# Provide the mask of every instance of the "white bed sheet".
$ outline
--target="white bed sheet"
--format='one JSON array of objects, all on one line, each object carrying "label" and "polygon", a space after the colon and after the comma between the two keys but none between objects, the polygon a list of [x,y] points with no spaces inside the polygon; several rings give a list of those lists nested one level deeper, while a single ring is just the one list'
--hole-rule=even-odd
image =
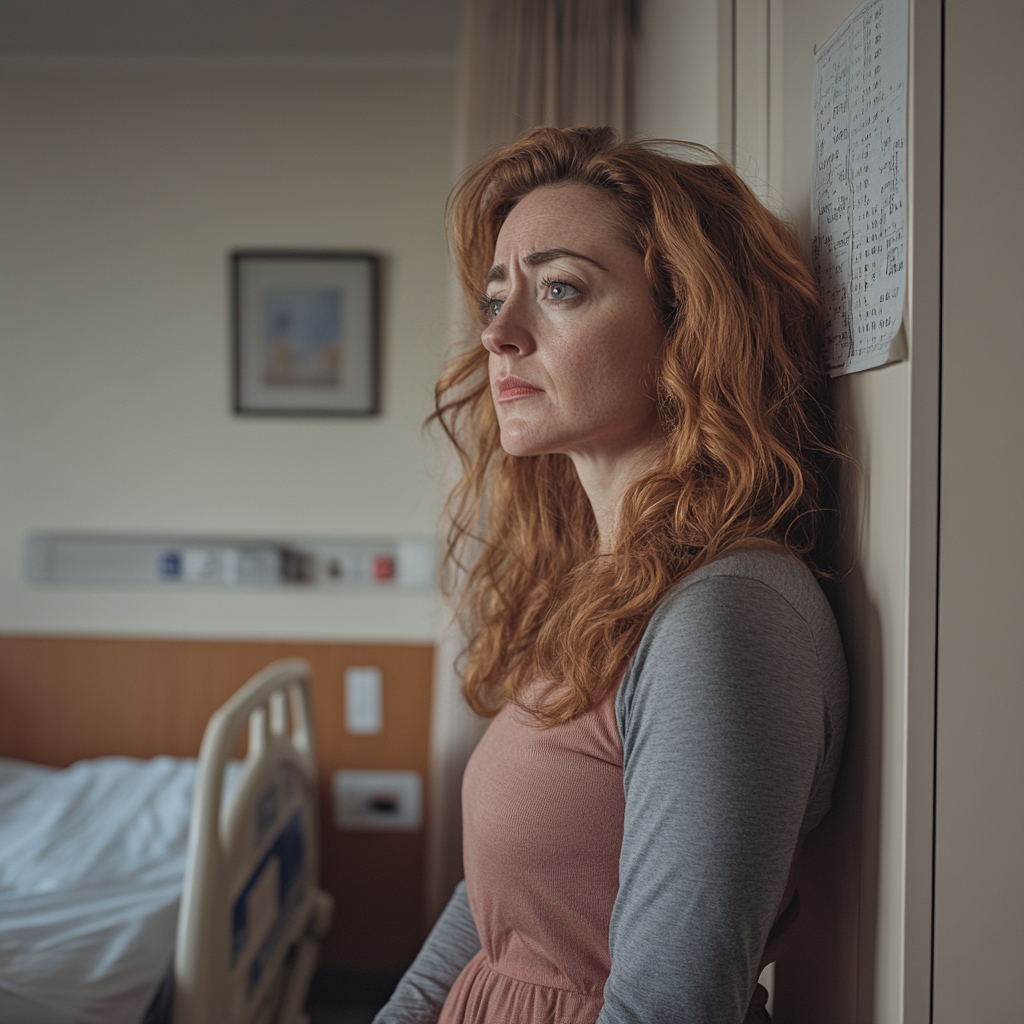
[{"label": "white bed sheet", "polygon": [[186,856],[188,827],[196,765],[193,759],[108,757],[79,762],[62,770],[0,758],[0,1022],[15,1024],[139,1024],[170,965]]}]

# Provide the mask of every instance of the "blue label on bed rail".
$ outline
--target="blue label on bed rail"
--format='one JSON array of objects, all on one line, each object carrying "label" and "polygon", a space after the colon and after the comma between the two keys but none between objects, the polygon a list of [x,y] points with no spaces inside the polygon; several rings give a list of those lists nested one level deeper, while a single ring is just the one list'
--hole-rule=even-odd
[{"label": "blue label on bed rail", "polygon": [[305,830],[303,826],[303,812],[299,808],[288,821],[264,855],[235,901],[232,910],[232,969],[241,955],[253,942],[260,944],[249,968],[249,993],[257,985],[292,915],[301,902],[305,891]]},{"label": "blue label on bed rail", "polygon": [[261,843],[276,821],[278,813],[278,797],[276,784],[272,781],[256,801],[256,838],[257,846]]}]

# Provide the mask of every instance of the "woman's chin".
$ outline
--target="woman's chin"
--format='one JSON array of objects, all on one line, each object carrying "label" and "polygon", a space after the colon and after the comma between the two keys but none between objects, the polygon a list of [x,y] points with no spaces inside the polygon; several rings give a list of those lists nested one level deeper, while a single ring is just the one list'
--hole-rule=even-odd
[{"label": "woman's chin", "polygon": [[502,428],[500,438],[502,448],[508,455],[518,457],[527,457],[550,453],[551,447],[543,444],[540,439],[524,431],[511,430]]},{"label": "woman's chin", "polygon": [[529,446],[518,442],[507,442],[502,440],[501,445],[506,454],[515,457],[527,457],[542,453],[535,450]]}]

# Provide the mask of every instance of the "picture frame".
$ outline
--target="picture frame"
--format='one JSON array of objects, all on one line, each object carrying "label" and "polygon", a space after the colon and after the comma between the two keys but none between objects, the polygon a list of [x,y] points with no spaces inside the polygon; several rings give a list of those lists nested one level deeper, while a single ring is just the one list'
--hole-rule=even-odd
[{"label": "picture frame", "polygon": [[321,250],[236,250],[230,254],[231,278],[233,410],[239,416],[371,416],[379,412],[379,258],[371,253]]}]

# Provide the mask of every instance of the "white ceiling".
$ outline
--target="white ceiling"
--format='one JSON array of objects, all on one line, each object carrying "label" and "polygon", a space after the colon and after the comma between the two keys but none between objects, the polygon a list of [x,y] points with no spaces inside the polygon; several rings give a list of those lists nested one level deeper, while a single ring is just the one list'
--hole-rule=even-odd
[{"label": "white ceiling", "polygon": [[256,52],[329,53],[454,51],[457,47],[460,0],[0,0],[0,53],[128,54],[133,53],[249,53]]}]

